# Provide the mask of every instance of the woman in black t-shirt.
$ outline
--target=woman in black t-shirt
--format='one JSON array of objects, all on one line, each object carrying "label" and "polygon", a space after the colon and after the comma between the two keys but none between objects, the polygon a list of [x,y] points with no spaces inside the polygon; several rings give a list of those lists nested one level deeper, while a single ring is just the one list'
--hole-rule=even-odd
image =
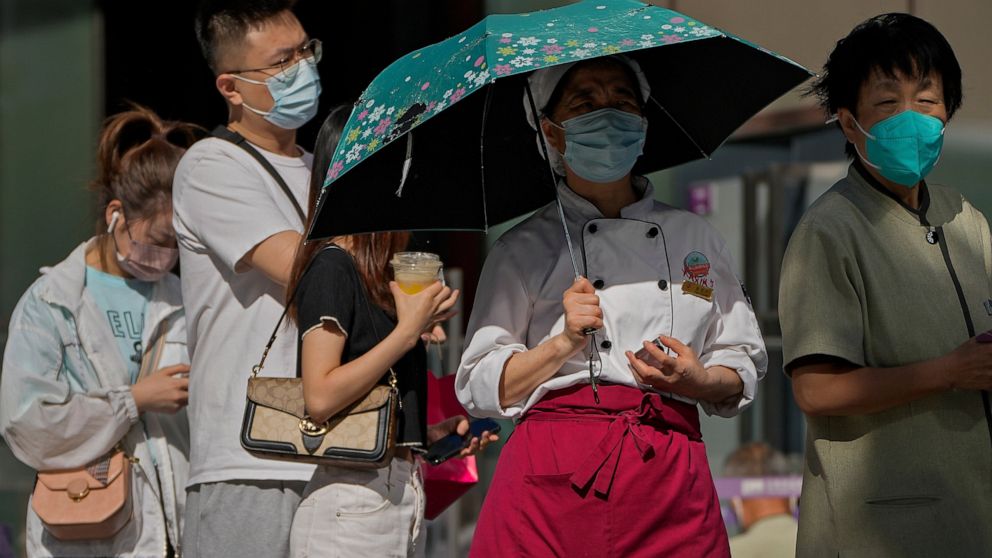
[{"label": "woman in black t-shirt", "polygon": [[[388,385],[390,367],[396,373],[401,404],[395,457],[386,468],[365,470],[319,465],[306,488],[292,525],[291,554],[295,556],[335,552],[343,556],[389,556],[423,554],[424,493],[419,468],[411,449],[428,447],[429,443],[453,432],[468,433],[468,420],[459,416],[431,426],[426,426],[426,352],[420,339],[434,339],[443,333],[437,325],[448,318],[459,293],[437,282],[414,296],[403,293],[392,280],[388,263],[394,253],[407,247],[409,233],[388,232],[340,237],[302,245],[298,251],[288,292],[297,294],[287,303],[299,329],[299,369],[302,376],[306,408],[313,421],[319,424],[361,398],[376,384]],[[311,220],[327,164],[349,112],[339,108],[331,113],[318,136],[309,204]],[[478,439],[473,439],[462,455],[474,453],[481,447]]]}]

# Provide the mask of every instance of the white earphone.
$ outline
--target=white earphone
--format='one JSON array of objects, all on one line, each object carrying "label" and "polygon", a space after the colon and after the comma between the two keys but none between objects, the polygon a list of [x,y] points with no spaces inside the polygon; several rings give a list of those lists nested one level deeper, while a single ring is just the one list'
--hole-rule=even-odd
[{"label": "white earphone", "polygon": [[107,233],[112,233],[121,214],[117,211],[114,211],[112,214],[111,220],[108,226]]}]

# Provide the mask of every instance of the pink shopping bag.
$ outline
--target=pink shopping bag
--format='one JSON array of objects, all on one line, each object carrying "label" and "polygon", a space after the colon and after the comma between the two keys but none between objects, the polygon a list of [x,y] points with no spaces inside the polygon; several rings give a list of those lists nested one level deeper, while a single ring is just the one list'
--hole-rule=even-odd
[{"label": "pink shopping bag", "polygon": [[[425,507],[425,518],[434,520],[448,507],[478,482],[478,474],[474,455],[463,459],[451,459],[436,466],[424,463],[423,470],[426,502]],[[454,387],[455,376],[451,375],[438,379],[428,371],[428,399],[427,418],[428,424],[433,424],[455,415],[467,415],[455,396]]]}]

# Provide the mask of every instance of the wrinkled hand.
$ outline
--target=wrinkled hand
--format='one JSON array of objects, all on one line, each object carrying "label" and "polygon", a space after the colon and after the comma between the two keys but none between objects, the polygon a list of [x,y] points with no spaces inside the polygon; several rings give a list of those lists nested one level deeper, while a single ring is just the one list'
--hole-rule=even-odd
[{"label": "wrinkled hand", "polygon": [[648,385],[662,391],[673,393],[698,399],[708,384],[709,374],[701,363],[693,350],[677,339],[663,335],[658,337],[664,346],[672,350],[675,356],[670,356],[649,341],[643,343],[650,356],[651,362],[646,362],[635,357],[633,351],[626,351],[626,355],[636,379],[639,383]]},{"label": "wrinkled hand", "polygon": [[589,337],[584,332],[589,329],[598,330],[603,328],[603,314],[600,304],[600,299],[595,293],[595,289],[586,277],[580,277],[563,293],[563,304],[565,315],[565,328],[561,335],[563,340],[567,343],[568,350],[573,354],[584,348],[589,341]]},{"label": "wrinkled hand", "polygon": [[391,281],[389,285],[396,304],[397,318],[397,326],[417,338],[436,323],[447,320],[453,313],[452,309],[459,295],[459,291],[451,289],[437,281],[420,292],[412,295],[404,293],[395,281]]},{"label": "wrinkled hand", "polygon": [[[438,423],[428,426],[427,437],[429,445],[452,433],[456,433],[464,437],[469,431],[469,422],[467,418],[461,415],[457,415],[446,419]],[[459,453],[457,457],[462,458],[476,454],[483,450],[490,444],[499,440],[499,436],[495,434],[491,434],[487,431],[480,437],[472,437],[468,445]]]},{"label": "wrinkled hand", "polygon": [[139,413],[150,412],[174,414],[187,405],[189,380],[185,377],[176,377],[181,374],[187,374],[190,369],[189,365],[181,364],[160,369],[149,374],[140,380],[131,387],[132,395]]},{"label": "wrinkled hand", "polygon": [[961,345],[947,356],[951,361],[947,368],[950,375],[951,389],[986,390],[992,389],[992,343],[980,343],[974,337]]}]

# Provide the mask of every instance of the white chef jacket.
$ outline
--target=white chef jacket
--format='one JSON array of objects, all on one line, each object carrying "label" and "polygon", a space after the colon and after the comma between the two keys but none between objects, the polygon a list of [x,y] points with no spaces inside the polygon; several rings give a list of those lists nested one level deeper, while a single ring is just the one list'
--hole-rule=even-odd
[{"label": "white chef jacket", "polygon": [[[604,318],[604,328],[594,337],[602,369],[599,381],[651,389],[637,383],[623,352],[642,348],[642,342],[665,333],[692,347],[705,367],[721,365],[737,371],[744,384],[741,400],[723,405],[698,401],[706,413],[732,417],[753,402],[757,382],[767,371],[767,355],[755,316],[738,278],[722,237],[700,217],[654,200],[652,184],[638,176],[633,183],[641,199],[622,209],[620,218],[605,219],[596,207],[561,182],[558,188],[580,269],[596,288]],[[555,203],[549,204],[503,235],[495,244],[485,262],[467,332],[467,342],[457,374],[456,391],[459,399],[471,415],[517,419],[548,392],[589,381],[588,347],[574,356],[526,398],[505,408],[499,404],[499,383],[506,361],[514,354],[534,347],[564,330],[563,294],[573,283],[574,275]],[[683,283],[689,281],[712,289],[712,300],[683,292]],[[695,400],[665,393],[669,396],[696,405]]]}]

